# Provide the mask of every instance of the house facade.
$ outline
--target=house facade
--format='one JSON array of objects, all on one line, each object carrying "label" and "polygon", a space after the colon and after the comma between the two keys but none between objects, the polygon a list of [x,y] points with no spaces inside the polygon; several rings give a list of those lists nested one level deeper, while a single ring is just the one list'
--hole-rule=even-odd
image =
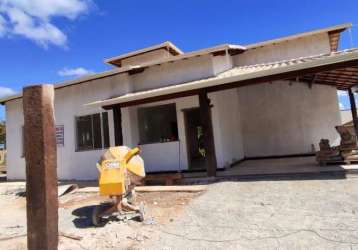
[{"label": "house facade", "polygon": [[[333,126],[342,124],[336,90],[346,88],[336,79],[332,85],[327,77],[323,79],[323,65],[332,70],[343,68],[342,63],[358,59],[358,52],[336,53],[340,33],[351,25],[345,24],[324,29],[299,34],[265,42],[244,46],[226,44],[185,54],[173,44],[168,42],[105,60],[115,68],[109,71],[55,85],[55,112],[59,179],[91,180],[97,178],[96,163],[108,147],[117,145],[140,146],[147,172],[188,171],[206,170],[209,163],[217,169],[229,167],[246,158],[313,154],[321,138],[327,138],[333,143],[338,143],[339,138]],[[22,94],[0,100],[6,107],[8,179],[25,179],[25,164],[23,142],[23,124]],[[294,71],[297,75],[288,75]]]}]

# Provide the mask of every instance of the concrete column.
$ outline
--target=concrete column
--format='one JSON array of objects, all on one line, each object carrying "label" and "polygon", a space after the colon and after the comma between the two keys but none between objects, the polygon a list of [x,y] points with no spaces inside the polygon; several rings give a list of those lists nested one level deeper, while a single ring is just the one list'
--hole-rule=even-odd
[{"label": "concrete column", "polygon": [[216,161],[214,138],[212,124],[211,113],[210,100],[208,97],[207,92],[204,90],[199,93],[199,104],[201,124],[203,128],[204,138],[204,147],[206,151],[205,161],[207,170],[207,174],[209,177],[214,176],[216,176],[217,160]]},{"label": "concrete column", "polygon": [[115,142],[115,146],[121,146],[123,145],[123,141],[122,124],[122,118],[121,107],[119,106],[114,106],[113,109],[114,130]]},{"label": "concrete column", "polygon": [[58,245],[58,202],[57,167],[56,158],[57,160],[54,114],[54,90],[53,85],[37,85],[24,88],[23,93],[24,127],[25,150],[26,168],[26,189],[27,211],[27,228],[28,250],[49,250],[57,249]]}]

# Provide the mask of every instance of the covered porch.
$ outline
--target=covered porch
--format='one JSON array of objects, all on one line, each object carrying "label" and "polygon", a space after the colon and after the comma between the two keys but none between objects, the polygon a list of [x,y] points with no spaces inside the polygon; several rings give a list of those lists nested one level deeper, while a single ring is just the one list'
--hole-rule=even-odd
[{"label": "covered porch", "polygon": [[[240,162],[230,168],[217,171],[216,177],[225,179],[228,178],[234,178],[246,180],[255,179],[259,179],[296,178],[310,178],[319,177],[323,175],[332,176],[339,178],[345,178],[348,176],[354,176],[358,174],[358,164],[352,164],[348,165],[344,164],[335,164],[322,167],[317,164],[314,156],[302,156],[300,157],[287,157],[277,158],[255,159],[251,159]],[[197,179],[199,180],[206,177],[205,172],[196,172],[194,173],[183,173],[183,177],[186,181],[191,182]]]},{"label": "covered porch", "polygon": [[[176,108],[177,120],[181,120],[184,125],[188,119],[187,114],[196,113],[191,117],[197,117],[196,123],[200,123],[202,138],[200,142],[200,148],[204,155],[201,165],[205,170],[207,176],[215,176],[224,174],[235,175],[235,170],[244,173],[250,166],[235,168],[237,162],[231,162],[228,167],[233,167],[225,171],[218,171],[218,142],[221,138],[215,135],[215,123],[219,117],[213,115],[212,109],[216,104],[212,101],[217,93],[222,93],[228,90],[233,90],[253,85],[266,84],[276,84],[283,81],[289,85],[293,83],[305,84],[308,89],[313,89],[316,85],[330,86],[337,89],[348,91],[350,98],[354,126],[357,135],[358,123],[354,94],[358,77],[358,50],[349,50],[325,55],[250,66],[236,67],[211,78],[149,90],[131,93],[121,96],[88,104],[102,107],[107,110],[113,110],[115,138],[115,145],[121,145],[125,144],[128,131],[125,127],[130,128],[133,120],[138,119],[136,115],[139,108],[156,104],[167,104],[175,100],[183,100],[187,98],[194,98],[197,104]],[[179,122],[177,128],[171,127],[172,132],[178,130],[177,136],[173,133],[159,142],[140,145],[144,153],[153,156],[158,163],[171,165],[174,161],[182,162],[180,151],[185,147],[186,161],[190,161],[190,148],[188,148],[188,140],[180,140],[179,131],[185,134],[180,137],[188,138],[188,128],[181,128]],[[284,171],[290,172],[290,159],[288,158],[281,167],[275,163],[276,168],[260,167],[250,171],[257,174],[267,171],[280,172]],[[310,171],[322,171],[320,167],[311,165],[315,162],[306,163],[303,160],[303,166],[295,165],[295,169],[304,172],[308,165]],[[178,159],[167,157],[168,151],[178,151]],[[159,143],[165,143],[165,151],[155,150]],[[229,111],[234,107],[226,104],[223,108]],[[245,155],[236,157],[237,161],[245,159]],[[185,171],[179,168],[167,169],[171,171]],[[136,130],[140,133],[141,128],[132,127]],[[235,128],[227,132],[235,133]],[[225,167],[220,163],[221,168]],[[192,107],[196,107],[195,112]],[[167,158],[167,162],[162,160]],[[291,140],[288,136],[287,141]],[[134,108],[135,112],[131,112]]]}]

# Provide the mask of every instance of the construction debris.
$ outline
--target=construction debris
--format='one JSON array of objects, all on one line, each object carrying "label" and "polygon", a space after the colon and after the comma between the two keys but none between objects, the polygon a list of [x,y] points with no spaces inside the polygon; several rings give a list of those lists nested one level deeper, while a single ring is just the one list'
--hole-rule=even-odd
[{"label": "construction debris", "polygon": [[150,174],[145,177],[144,182],[145,185],[158,182],[165,185],[170,186],[177,182],[178,182],[183,179],[183,175],[180,173],[166,173],[160,174],[162,173],[159,173],[155,174]]},{"label": "construction debris", "polygon": [[358,162],[358,145],[356,136],[345,126],[335,126],[336,129],[341,138],[340,145],[335,147],[330,146],[329,139],[321,139],[319,144],[320,150],[316,154],[316,159],[319,165],[323,166],[329,163],[345,163],[349,164],[352,162]]},{"label": "construction debris", "polygon": [[140,186],[135,189],[138,192],[201,192],[206,190],[208,186],[204,185],[185,185],[183,186]]},{"label": "construction debris", "polygon": [[79,188],[80,187],[76,184],[70,184],[68,185],[63,185],[58,186],[58,197],[60,197],[67,194],[74,192],[75,190]]},{"label": "construction debris", "polygon": [[[135,187],[135,191],[140,193],[149,192],[193,192],[193,193],[206,191],[207,187],[206,185],[184,185],[182,186],[139,186]],[[98,187],[87,187],[85,188],[81,188],[76,190],[75,192],[78,193],[95,193],[99,192],[99,191]]]},{"label": "construction debris", "polygon": [[[72,234],[62,233],[64,232],[59,232],[59,236],[67,238],[74,240],[82,240],[83,237],[77,236]],[[0,238],[0,241],[3,241],[15,239],[17,238],[26,237],[27,235],[25,232],[24,234],[14,235],[6,237]]]}]

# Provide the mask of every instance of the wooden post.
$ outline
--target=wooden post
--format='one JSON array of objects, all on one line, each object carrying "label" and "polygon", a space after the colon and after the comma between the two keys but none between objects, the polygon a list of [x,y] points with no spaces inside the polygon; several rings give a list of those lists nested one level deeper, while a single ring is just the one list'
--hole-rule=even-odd
[{"label": "wooden post", "polygon": [[211,116],[210,104],[210,100],[207,95],[207,92],[204,90],[199,93],[199,105],[201,124],[203,128],[204,140],[204,147],[206,152],[205,161],[207,170],[207,174],[209,177],[214,176],[216,176],[216,172],[217,164],[215,152],[215,147],[213,135],[212,121]]},{"label": "wooden post", "polygon": [[349,88],[348,91],[350,103],[352,115],[352,118],[356,135],[357,138],[358,136],[358,124],[357,111],[356,107],[355,98],[354,94],[351,88]]},{"label": "wooden post", "polygon": [[24,88],[23,93],[24,127],[25,150],[26,168],[26,189],[27,211],[27,238],[29,250],[52,250],[58,248],[58,204],[57,165],[56,140],[55,133],[54,110],[54,90],[53,85],[37,85]]},{"label": "wooden post", "polygon": [[121,107],[117,105],[113,107],[114,128],[115,140],[115,146],[119,146],[123,145],[123,141],[122,126],[122,122]]}]

